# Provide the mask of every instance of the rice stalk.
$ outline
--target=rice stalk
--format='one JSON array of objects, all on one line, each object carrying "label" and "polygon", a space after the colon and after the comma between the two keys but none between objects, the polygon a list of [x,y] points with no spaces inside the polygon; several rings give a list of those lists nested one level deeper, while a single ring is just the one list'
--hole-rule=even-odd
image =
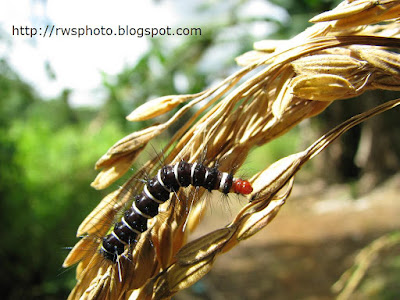
[{"label": "rice stalk", "polygon": [[400,232],[393,232],[382,236],[375,240],[370,244],[359,252],[355,258],[353,266],[346,271],[340,278],[332,287],[332,289],[335,293],[339,293],[337,299],[342,300],[351,299],[351,298],[357,287],[365,276],[368,270],[374,262],[381,254],[385,250],[392,248],[400,244]]},{"label": "rice stalk", "polygon": [[[163,150],[166,165],[183,159],[191,163],[202,159],[207,166],[218,161],[221,171],[229,171],[243,164],[251,148],[264,144],[284,134],[300,122],[325,110],[333,101],[355,97],[371,89],[400,90],[400,56],[393,50],[400,49],[399,29],[400,3],[396,1],[343,1],[337,8],[313,18],[314,25],[288,41],[262,41],[255,43],[255,50],[238,57],[237,61],[243,68],[215,86],[195,95],[178,95],[162,97],[148,102],[136,109],[126,118],[130,121],[142,121],[170,112],[179,104],[185,104],[167,121],[133,133],[117,142],[96,162],[96,168],[101,170],[91,186],[102,190],[124,175],[149,142],[161,134],[185,114],[194,109],[200,101],[204,103],[175,134]],[[398,105],[400,101],[394,100],[350,119],[329,132],[304,151],[284,158],[251,178],[254,190],[248,202],[229,225],[186,244],[187,237],[200,220],[205,206],[189,189],[181,191],[162,207],[162,212],[152,220],[148,231],[141,235],[139,242],[130,254],[133,263],[121,257],[119,267],[103,261],[97,250],[83,254],[82,244],[93,249],[98,249],[101,239],[85,238],[74,247],[64,262],[65,267],[80,261],[77,270],[77,284],[68,299],[164,299],[193,284],[208,272],[217,257],[236,246],[239,242],[252,236],[271,222],[290,195],[294,176],[301,166],[321,151],[345,131],[370,117]],[[122,208],[131,201],[133,191],[140,191],[143,185],[139,180],[145,172],[152,175],[156,170],[158,157],[154,157],[127,181],[123,187],[104,198],[78,229],[78,236],[84,235],[102,237],[109,231],[112,224],[100,220],[112,220]]]}]

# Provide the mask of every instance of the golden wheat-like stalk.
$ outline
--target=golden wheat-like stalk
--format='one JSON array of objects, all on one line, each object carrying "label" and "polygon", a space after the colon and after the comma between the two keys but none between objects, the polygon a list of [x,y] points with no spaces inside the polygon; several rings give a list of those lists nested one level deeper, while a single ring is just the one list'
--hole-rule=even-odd
[{"label": "golden wheat-like stalk", "polygon": [[[130,134],[115,144],[96,162],[96,168],[101,170],[91,186],[100,189],[105,188],[126,173],[148,143],[164,131],[191,109],[198,109],[175,134],[164,150],[166,165],[184,159],[190,162],[198,161],[202,156],[206,165],[218,161],[220,170],[226,171],[241,165],[252,147],[264,144],[282,135],[301,121],[320,113],[336,100],[355,97],[370,89],[400,90],[400,56],[390,49],[400,49],[400,5],[399,1],[356,1],[343,1],[337,8],[313,18],[314,25],[288,41],[262,41],[255,44],[255,50],[238,57],[237,61],[243,68],[216,86],[194,95],[179,95],[162,97],[148,102],[133,111],[127,118],[131,121],[143,121],[171,111],[179,104],[185,104],[167,121]],[[64,266],[69,266],[79,262],[77,270],[77,284],[68,299],[161,299],[168,298],[197,281],[210,270],[216,258],[265,227],[276,215],[290,194],[294,176],[301,166],[348,129],[370,117],[398,105],[400,101],[394,100],[349,120],[328,133],[304,151],[285,158],[251,178],[254,189],[249,202],[227,226],[186,244],[187,237],[200,220],[204,206],[198,193],[195,198],[190,190],[181,191],[162,207],[162,212],[152,220],[148,231],[140,239],[131,254],[133,263],[122,258],[118,266],[105,262],[97,250],[101,241],[98,237],[107,234],[117,213],[132,199],[132,191],[142,189],[143,172],[152,174],[157,166],[158,156],[149,161],[118,190],[105,197],[79,227],[77,236],[85,235],[65,259]],[[201,100],[205,103],[200,109],[197,105]],[[244,76],[251,74],[250,79],[242,80]]]},{"label": "golden wheat-like stalk", "polygon": [[339,300],[344,300],[351,299],[352,295],[370,267],[383,251],[391,248],[398,247],[400,243],[400,232],[399,231],[386,234],[375,240],[369,245],[362,249],[357,255],[354,261],[354,265],[345,272],[337,282],[333,285],[332,290],[337,293],[340,292],[337,298]]}]

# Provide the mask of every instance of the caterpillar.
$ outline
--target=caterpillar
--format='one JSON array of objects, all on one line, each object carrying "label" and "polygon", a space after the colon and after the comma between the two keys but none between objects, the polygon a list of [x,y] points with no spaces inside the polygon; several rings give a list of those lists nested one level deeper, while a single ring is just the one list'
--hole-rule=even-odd
[{"label": "caterpillar", "polygon": [[195,187],[203,187],[209,191],[218,190],[225,194],[233,192],[239,194],[246,195],[251,193],[253,189],[249,181],[243,180],[239,178],[234,178],[232,174],[219,171],[217,167],[207,167],[200,163],[189,163],[185,161],[181,161],[173,165],[167,165],[158,170],[157,175],[147,181],[141,193],[135,196],[132,205],[123,215],[121,221],[115,224],[113,230],[103,238],[100,253],[109,261],[116,263],[119,257],[124,251],[126,246],[134,246],[140,235],[147,230],[147,220],[157,216],[159,205],[170,199],[171,193],[175,193],[179,191],[180,187],[187,187],[191,185]]}]

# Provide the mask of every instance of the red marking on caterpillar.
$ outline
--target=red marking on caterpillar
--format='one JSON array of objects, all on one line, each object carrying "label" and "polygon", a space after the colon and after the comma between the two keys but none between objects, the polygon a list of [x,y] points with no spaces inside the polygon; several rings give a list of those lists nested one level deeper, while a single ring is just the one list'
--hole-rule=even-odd
[{"label": "red marking on caterpillar", "polygon": [[235,179],[233,183],[233,188],[234,192],[239,194],[246,195],[250,194],[253,190],[253,187],[252,187],[250,182],[246,180],[239,179]]},{"label": "red marking on caterpillar", "polygon": [[124,251],[126,246],[134,246],[140,235],[147,230],[147,220],[153,218],[159,213],[158,209],[159,205],[170,199],[171,193],[177,193],[181,187],[187,187],[190,185],[197,187],[203,187],[209,191],[218,190],[225,194],[234,193],[246,195],[251,193],[253,189],[250,182],[237,178],[233,178],[232,174],[219,171],[217,167],[207,167],[200,163],[189,163],[184,161],[180,161],[174,165],[163,166],[152,179],[148,180],[142,192],[135,197],[131,207],[125,212],[120,222],[116,223],[112,232],[103,238],[100,252],[106,259],[115,263]]}]

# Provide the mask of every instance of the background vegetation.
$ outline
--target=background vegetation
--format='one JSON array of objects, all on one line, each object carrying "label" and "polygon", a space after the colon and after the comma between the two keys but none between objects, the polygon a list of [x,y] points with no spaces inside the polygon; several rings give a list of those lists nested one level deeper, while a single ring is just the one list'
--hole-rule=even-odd
[{"label": "background vegetation", "polygon": [[[102,107],[70,107],[69,100],[70,91],[66,90],[56,99],[42,99],[32,86],[23,81],[10,67],[6,60],[0,60],[0,204],[1,234],[0,259],[2,263],[0,282],[3,298],[14,299],[62,299],[66,297],[74,283],[74,270],[62,270],[61,265],[68,251],[65,247],[74,245],[76,229],[87,214],[105,194],[89,188],[90,182],[95,178],[94,163],[115,141],[133,131],[148,124],[131,124],[124,120],[131,110],[154,96],[197,92],[230,73],[235,66],[234,57],[251,49],[257,38],[248,34],[245,27],[257,24],[273,25],[274,31],[268,38],[288,38],[308,27],[307,20],[317,13],[333,7],[339,1],[287,0],[273,2],[284,7],[291,17],[289,21],[283,23],[278,20],[262,17],[244,18],[239,14],[242,8],[248,1],[238,1],[223,11],[220,19],[213,19],[202,25],[203,36],[185,37],[178,45],[171,46],[167,38],[152,39],[150,48],[135,65],[127,67],[114,78],[104,74],[103,88],[108,92]],[[395,115],[378,119],[379,130],[372,127],[375,144],[383,140],[393,146],[380,149],[394,159],[382,161],[382,152],[364,165],[355,166],[354,159],[362,129],[354,130],[342,139],[339,157],[337,148],[326,154],[330,165],[318,163],[308,171],[332,182],[340,182],[357,179],[368,174],[374,177],[373,184],[379,183],[399,169],[399,137],[388,129],[400,125]],[[296,129],[287,136],[266,148],[258,149],[249,161],[248,168],[255,171],[260,161],[273,161],[302,147],[312,140],[306,133],[313,129],[311,136],[315,136],[343,120],[354,112],[362,112],[364,106],[376,104],[376,95],[370,95],[370,101],[365,104],[359,100],[352,106],[350,101],[337,104],[311,123]],[[223,47],[234,49],[210,68],[204,67],[204,61],[210,58],[216,49]],[[183,91],[176,83],[177,76],[185,77],[187,84]],[[199,7],[203,11],[212,10],[220,1]],[[368,188],[358,186],[357,191],[362,192]],[[228,28],[236,34],[227,35]],[[157,151],[158,145],[152,145]],[[155,73],[154,64],[158,66]]]}]

